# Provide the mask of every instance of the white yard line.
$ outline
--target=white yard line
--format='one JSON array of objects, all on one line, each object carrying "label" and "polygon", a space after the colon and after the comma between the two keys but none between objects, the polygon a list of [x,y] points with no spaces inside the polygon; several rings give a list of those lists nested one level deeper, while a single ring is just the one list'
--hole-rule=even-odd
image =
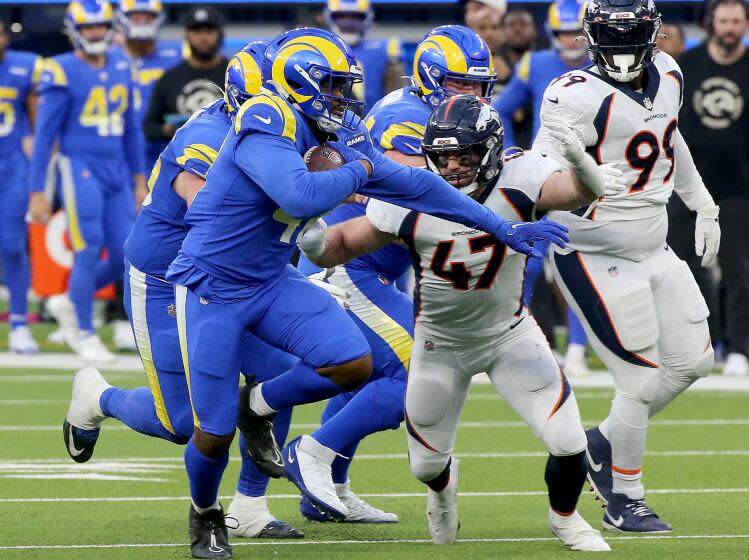
[{"label": "white yard line", "polygon": [[[304,540],[291,540],[273,541],[251,540],[233,541],[231,546],[288,546],[311,545],[361,545],[384,544],[427,544],[432,542],[427,539],[379,539],[375,540],[326,540],[322,541]],[[138,543],[104,544],[41,545],[30,545],[0,546],[0,550],[46,550],[69,549],[107,549],[130,548],[159,548],[188,547],[187,542],[180,543]],[[605,538],[609,541],[656,540],[744,539],[749,539],[749,534],[718,534],[716,535],[647,535],[613,536]],[[507,538],[476,538],[458,539],[458,543],[502,543],[525,542],[552,542],[558,539],[551,537],[509,537]]]},{"label": "white yard line", "polygon": [[[25,498],[0,498],[0,503],[63,503],[86,502],[138,502],[161,501],[188,501],[190,496],[127,496],[119,497]],[[664,495],[679,494],[749,494],[749,488],[681,488],[679,489],[648,489],[648,494],[660,494]],[[482,492],[458,492],[459,497],[468,498],[501,497],[522,497],[547,496],[547,491],[504,491]],[[362,498],[385,498],[390,499],[423,498],[427,495],[423,492],[414,492],[410,493],[357,493]],[[299,500],[299,494],[271,494],[266,497],[272,500]],[[220,500],[231,500],[234,496],[220,496]]]}]

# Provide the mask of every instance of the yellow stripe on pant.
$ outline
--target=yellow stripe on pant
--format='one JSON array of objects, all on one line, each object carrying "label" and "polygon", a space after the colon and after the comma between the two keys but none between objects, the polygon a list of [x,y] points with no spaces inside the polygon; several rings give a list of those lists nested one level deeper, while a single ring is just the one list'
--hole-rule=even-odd
[{"label": "yellow stripe on pant", "polygon": [[192,403],[192,397],[190,381],[190,373],[188,351],[186,331],[186,317],[185,310],[187,291],[187,287],[180,285],[175,285],[176,312],[180,347],[185,374],[186,376],[188,391],[190,398],[193,415],[194,426],[200,428],[199,420]]},{"label": "yellow stripe on pant", "polygon": [[63,187],[64,203],[66,214],[68,230],[73,248],[76,253],[85,250],[87,245],[81,231],[79,218],[77,210],[75,192],[75,186],[72,165],[70,158],[60,155],[58,161],[58,166]]},{"label": "yellow stripe on pant", "polygon": [[146,306],[147,296],[146,274],[131,266],[129,270],[130,298],[132,322],[136,343],[154,401],[157,417],[164,428],[174,435],[174,432],[162,394],[156,369],[153,358],[147,320],[147,310]]}]

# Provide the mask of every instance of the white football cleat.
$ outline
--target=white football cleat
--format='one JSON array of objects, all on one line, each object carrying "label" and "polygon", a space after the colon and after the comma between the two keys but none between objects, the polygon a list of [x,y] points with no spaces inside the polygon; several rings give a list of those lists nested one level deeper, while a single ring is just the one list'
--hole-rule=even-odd
[{"label": "white football cleat", "polygon": [[460,525],[458,520],[457,497],[459,461],[453,456],[451,460],[449,479],[448,483],[444,490],[438,492],[428,489],[427,512],[427,518],[432,541],[436,544],[451,544],[455,542]]},{"label": "white football cleat", "polygon": [[399,519],[397,514],[383,511],[369,504],[360,498],[350,490],[350,480],[342,484],[335,484],[336,492],[341,501],[348,509],[349,513],[343,521],[355,523],[397,523]]},{"label": "white football cleat", "polygon": [[62,342],[68,345],[72,350],[77,351],[77,346],[79,339],[78,321],[74,306],[66,293],[48,297],[46,304],[46,309],[59,325],[60,329]]},{"label": "white football cleat", "polygon": [[113,333],[112,341],[117,351],[128,351],[133,352],[137,351],[137,345],[129,321],[120,320],[112,321]]},{"label": "white football cleat", "polygon": [[722,371],[725,376],[745,376],[749,375],[749,362],[744,354],[737,353],[729,353],[727,357]]},{"label": "white football cleat", "polygon": [[572,550],[577,551],[599,552],[612,550],[602,537],[600,532],[590,526],[580,514],[576,511],[567,516],[563,516],[557,513],[553,510],[549,509],[548,520],[552,533],[564,544]]},{"label": "white football cleat", "polygon": [[305,534],[290,526],[287,522],[276,519],[269,511],[267,505],[267,500],[265,496],[255,497],[246,496],[237,491],[226,513],[228,536],[234,538],[259,538],[278,539],[303,538]]},{"label": "white football cleat", "polygon": [[590,369],[588,368],[585,350],[586,352],[586,346],[579,344],[569,344],[564,358],[563,367],[564,373],[569,377],[584,377],[590,375]]},{"label": "white football cleat", "polygon": [[28,326],[24,325],[12,329],[9,334],[8,344],[10,351],[20,354],[34,354],[39,352],[39,347],[34,339]]},{"label": "white football cleat", "polygon": [[76,351],[82,360],[88,364],[102,364],[114,362],[116,360],[116,356],[108,350],[96,333],[91,334],[80,337],[76,345]]}]

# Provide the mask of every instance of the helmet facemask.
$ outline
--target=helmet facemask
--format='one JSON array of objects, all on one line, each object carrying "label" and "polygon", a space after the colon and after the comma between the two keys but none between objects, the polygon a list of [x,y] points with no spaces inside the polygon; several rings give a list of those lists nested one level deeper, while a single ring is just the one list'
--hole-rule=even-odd
[{"label": "helmet facemask", "polygon": [[[450,137],[436,138],[432,145],[424,147],[425,158],[429,169],[439,175],[446,181],[458,189],[464,194],[469,195],[485,185],[496,176],[501,168],[501,143],[496,136],[492,135],[483,142],[475,144],[460,145],[456,138]],[[450,158],[459,158],[459,169],[454,171],[447,170]]]},{"label": "helmet facemask", "polygon": [[612,14],[610,20],[596,19],[584,22],[584,29],[594,63],[598,65],[599,69],[615,81],[626,83],[635,79],[641,75],[645,67],[653,60],[656,50],[655,42],[661,22],[660,17],[652,19],[630,17],[625,13]]},{"label": "helmet facemask", "polygon": [[[296,89],[297,85],[304,87],[312,86],[317,92],[313,99],[298,105],[300,110],[317,122],[319,128],[323,131],[329,133],[336,133],[341,127],[352,131],[358,126],[359,120],[358,114],[363,110],[363,102],[356,99],[352,92],[354,84],[362,82],[362,73],[354,66],[350,72],[337,72],[325,67],[317,65],[312,65],[307,72],[300,67],[296,67],[297,72],[309,83],[300,85],[289,80],[289,85]],[[290,97],[294,100],[293,92]]]},{"label": "helmet facemask", "polygon": [[[90,56],[98,56],[104,54],[110,46],[112,42],[114,34],[114,30],[110,21],[102,22],[95,22],[84,24],[75,25],[66,20],[66,31],[75,47],[80,49],[86,54]],[[81,31],[86,28],[105,25],[108,29],[102,38],[95,40],[90,40],[86,39]]]},{"label": "helmet facemask", "polygon": [[[118,11],[116,16],[118,28],[122,30],[127,40],[134,41],[153,41],[157,39],[159,34],[160,29],[165,20],[165,16],[163,12],[154,12],[142,10],[133,10],[135,11],[125,12]],[[136,23],[132,21],[131,16],[140,14],[146,14],[152,16],[151,22]]]}]

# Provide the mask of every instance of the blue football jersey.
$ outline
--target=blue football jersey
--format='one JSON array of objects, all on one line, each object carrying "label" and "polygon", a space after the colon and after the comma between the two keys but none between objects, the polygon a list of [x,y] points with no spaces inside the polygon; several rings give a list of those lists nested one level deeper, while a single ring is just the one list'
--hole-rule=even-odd
[{"label": "blue football jersey", "polygon": [[134,267],[149,275],[164,277],[169,265],[176,257],[187,231],[184,224],[184,216],[187,209],[186,202],[172,189],[172,183],[179,172],[186,171],[204,178],[215,161],[225,137],[231,126],[231,119],[224,109],[224,100],[220,99],[195,113],[186,124],[180,128],[156,161],[148,181],[149,193],[125,244],[125,256]]},{"label": "blue football jersey", "polygon": [[534,138],[540,126],[540,113],[544,92],[552,80],[571,70],[589,66],[590,62],[587,58],[581,66],[569,66],[555,49],[527,52],[516,65],[514,74],[510,81],[493,105],[502,118],[505,128],[505,147],[511,147],[515,145],[514,134],[512,127],[512,116],[514,112],[522,107],[527,101],[532,100],[533,106],[533,130],[532,134]]},{"label": "blue football jersey", "polygon": [[423,155],[421,144],[427,122],[432,111],[424,101],[419,97],[415,88],[410,85],[399,90],[392,92],[376,103],[365,119],[366,126],[369,130],[374,146],[380,151],[395,150],[406,155]]},{"label": "blue football jersey", "polygon": [[53,143],[59,139],[60,153],[74,159],[80,158],[97,162],[92,170],[104,183],[123,178],[123,159],[125,159],[131,174],[144,172],[142,124],[137,118],[134,108],[134,91],[130,62],[121,52],[107,51],[105,67],[95,68],[70,52],[46,60],[39,87],[39,105],[35,133],[35,144],[31,164],[30,189],[41,190]]},{"label": "blue football jersey", "polygon": [[396,38],[388,39],[363,39],[352,48],[358,63],[363,72],[364,82],[363,96],[361,91],[355,91],[358,97],[365,101],[365,113],[371,110],[375,103],[383,97],[385,93],[384,87],[385,71],[388,64],[393,61],[403,61],[403,50],[400,40]]},{"label": "blue football jersey", "polygon": [[0,62],[0,157],[0,162],[9,161],[6,156],[13,154],[22,153],[22,137],[30,133],[26,108],[26,97],[38,83],[40,78],[43,65],[42,58],[32,53],[20,51],[7,50]]}]

